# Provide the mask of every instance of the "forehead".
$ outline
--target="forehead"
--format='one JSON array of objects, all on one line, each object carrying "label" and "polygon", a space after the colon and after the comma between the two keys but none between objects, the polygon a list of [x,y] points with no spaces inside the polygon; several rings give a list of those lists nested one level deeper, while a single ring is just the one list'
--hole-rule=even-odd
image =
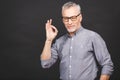
[{"label": "forehead", "polygon": [[78,14],[79,12],[78,8],[74,7],[69,7],[71,8],[67,8],[63,10],[62,11],[62,16],[70,17]]}]

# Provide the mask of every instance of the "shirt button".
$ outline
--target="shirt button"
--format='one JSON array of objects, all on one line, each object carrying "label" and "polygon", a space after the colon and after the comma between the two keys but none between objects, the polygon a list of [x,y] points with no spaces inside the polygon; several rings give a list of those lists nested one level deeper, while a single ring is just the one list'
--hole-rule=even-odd
[{"label": "shirt button", "polygon": [[72,56],[69,57],[72,58]]},{"label": "shirt button", "polygon": [[72,45],[70,48],[72,49]]},{"label": "shirt button", "polygon": [[69,68],[71,68],[71,65],[69,65]]},{"label": "shirt button", "polygon": [[68,76],[71,78],[71,75]]}]

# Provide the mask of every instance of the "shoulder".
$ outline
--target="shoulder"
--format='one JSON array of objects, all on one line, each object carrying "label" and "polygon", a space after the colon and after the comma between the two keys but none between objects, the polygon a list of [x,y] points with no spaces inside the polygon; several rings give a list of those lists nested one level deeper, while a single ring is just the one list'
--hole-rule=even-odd
[{"label": "shoulder", "polygon": [[88,35],[90,40],[92,40],[92,42],[97,42],[102,43],[100,42],[104,43],[105,42],[101,35],[99,34],[95,31],[87,29],[83,30],[86,31],[84,32],[88,34],[86,35]]},{"label": "shoulder", "polygon": [[99,34],[95,31],[88,29],[84,28],[84,33],[90,37],[94,38],[95,37],[101,37],[100,34]]},{"label": "shoulder", "polygon": [[55,47],[59,50],[66,40],[67,36],[66,38],[66,35],[63,35],[61,36],[55,40],[54,44],[53,42],[53,47]]},{"label": "shoulder", "polygon": [[59,44],[64,42],[66,40],[67,36],[67,34],[65,34],[61,36],[55,40],[55,43]]},{"label": "shoulder", "polygon": [[66,40],[67,38],[67,34],[65,34],[59,37],[55,40],[55,44],[59,46],[59,45],[63,44]]}]

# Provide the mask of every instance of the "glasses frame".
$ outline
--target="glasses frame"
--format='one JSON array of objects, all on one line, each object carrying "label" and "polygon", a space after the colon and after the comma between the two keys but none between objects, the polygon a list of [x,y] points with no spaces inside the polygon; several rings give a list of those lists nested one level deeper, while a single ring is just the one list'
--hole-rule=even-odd
[{"label": "glasses frame", "polygon": [[76,21],[78,16],[82,13],[77,14],[79,15],[68,17],[62,17],[62,18],[64,22],[68,22],[70,18],[71,21]]}]

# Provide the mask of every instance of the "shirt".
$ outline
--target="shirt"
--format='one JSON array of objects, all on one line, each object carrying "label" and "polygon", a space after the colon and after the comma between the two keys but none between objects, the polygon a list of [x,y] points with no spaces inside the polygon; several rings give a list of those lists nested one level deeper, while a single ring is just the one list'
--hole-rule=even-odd
[{"label": "shirt", "polygon": [[86,29],[81,26],[79,30],[77,31],[76,32],[74,36],[72,36],[72,37],[67,34],[64,35],[57,39],[53,45],[52,44],[51,53],[51,59],[47,60],[41,60],[41,64],[43,68],[48,68],[54,64],[59,57],[60,60],[60,79],[63,80],[94,80],[96,78],[98,69],[96,62],[96,59],[102,68],[101,73],[102,74],[104,74],[111,75],[113,71],[113,63],[111,59],[111,57],[107,49],[105,42],[99,34],[93,31]]}]

